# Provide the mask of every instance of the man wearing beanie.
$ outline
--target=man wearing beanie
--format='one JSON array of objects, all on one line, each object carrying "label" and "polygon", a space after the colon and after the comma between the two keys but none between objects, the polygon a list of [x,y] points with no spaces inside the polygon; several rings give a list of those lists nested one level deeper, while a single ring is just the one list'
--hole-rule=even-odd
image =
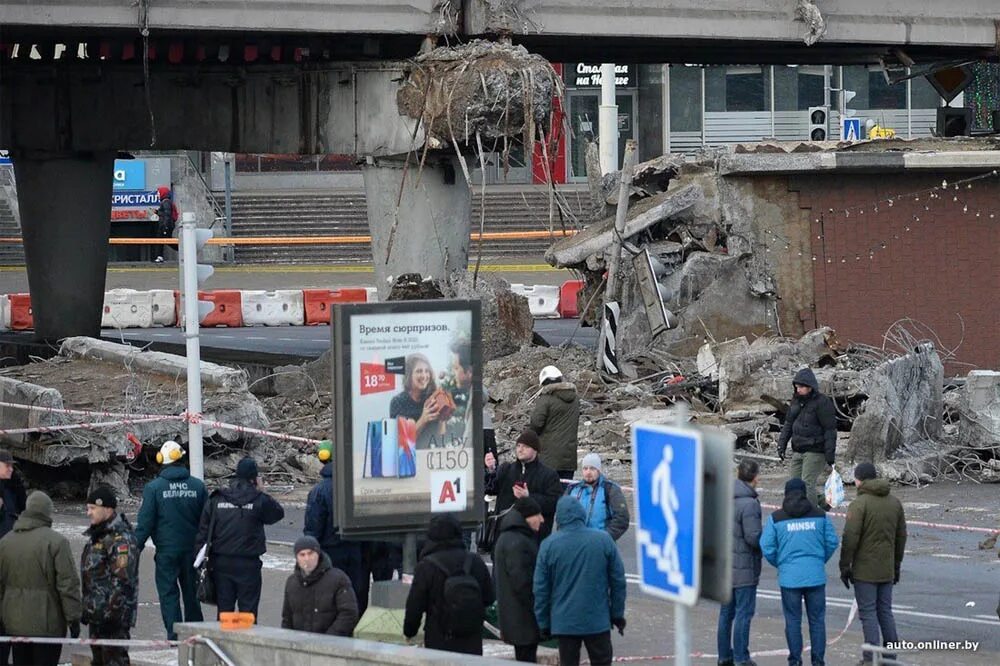
[{"label": "man wearing beanie", "polygon": [[571,485],[567,490],[566,494],[576,498],[581,502],[586,513],[586,526],[605,531],[616,541],[627,531],[630,519],[629,509],[623,492],[620,486],[603,475],[602,470],[602,462],[599,454],[593,452],[586,455],[582,462],[582,480]]},{"label": "man wearing beanie", "polygon": [[[163,466],[159,476],[144,486],[142,504],[137,516],[136,539],[141,552],[150,536],[155,546],[155,580],[162,618],[169,640],[176,640],[177,636],[173,629],[174,623],[202,621],[203,617],[197,594],[196,574],[193,564],[195,551],[194,543],[207,494],[203,481],[192,476],[184,464],[185,452],[177,442],[169,440],[162,445],[156,459]],[[183,599],[183,616],[181,605]]]},{"label": "man wearing beanie", "polygon": [[[68,540],[51,528],[53,507],[51,499],[44,493],[35,490],[27,499],[26,506],[9,534],[0,541],[0,620],[7,635],[64,638],[69,627],[70,637],[79,638],[81,609],[80,580]],[[61,645],[14,643],[13,650],[14,665],[54,666],[60,662]]]},{"label": "man wearing beanie", "polygon": [[498,615],[502,641],[515,647],[515,657],[517,661],[535,663],[540,635],[534,612],[534,599],[532,584],[538,551],[538,541],[537,534],[544,521],[540,505],[532,497],[524,497],[517,500],[501,521],[500,534],[495,545],[492,559],[494,564],[493,572],[496,589]]},{"label": "man wearing beanie", "polygon": [[[81,623],[89,625],[89,637],[95,639],[130,639],[130,628],[136,623],[138,582],[138,549],[132,527],[124,515],[117,512],[117,498],[110,486],[102,485],[92,490],[87,499],[87,515],[91,525],[84,533],[89,539],[84,547],[81,559],[82,603]],[[92,664],[113,666],[130,664],[127,648],[92,645]]]},{"label": "man wearing beanie", "polygon": [[558,473],[539,460],[540,441],[538,435],[530,429],[526,429],[518,437],[514,447],[515,461],[497,466],[497,461],[491,452],[485,455],[485,465],[487,469],[485,484],[486,494],[497,495],[496,512],[500,514],[512,507],[515,501],[523,497],[532,497],[540,505],[544,521],[539,532],[540,538],[544,539],[550,532],[557,502],[564,492]]},{"label": "man wearing beanie", "polygon": [[[907,537],[906,520],[901,502],[891,494],[888,480],[878,478],[875,466],[871,463],[860,463],[854,471],[857,498],[849,505],[844,529],[840,561],[841,579],[848,589],[853,584],[863,630],[865,644],[884,645],[898,640],[892,609],[893,584],[898,583]],[[871,653],[864,652],[862,663],[870,663],[873,657]]]},{"label": "man wearing beanie", "polygon": [[572,479],[576,470],[580,404],[575,385],[565,380],[560,369],[550,365],[542,369],[539,375],[540,393],[537,398],[529,422],[530,428],[540,436],[542,460],[545,464],[556,470],[562,479]]},{"label": "man wearing beanie", "polygon": [[294,543],[296,567],[286,582],[282,615],[282,628],[337,636],[350,637],[359,618],[356,598],[350,580],[343,571],[332,566],[329,557],[322,551],[319,541],[311,536],[301,536]]},{"label": "man wearing beanie", "polygon": [[826,632],[825,623],[825,564],[837,549],[838,541],[834,526],[824,511],[815,505],[809,498],[806,484],[801,478],[787,480],[782,507],[767,517],[760,542],[763,557],[777,569],[785,624],[785,633],[789,651],[788,666],[801,666],[803,648],[801,628],[803,601],[806,607],[811,645],[811,663],[815,666],[823,666],[825,662]]},{"label": "man wearing beanie", "polygon": [[264,526],[273,524],[284,518],[284,509],[274,498],[258,489],[257,482],[258,471],[256,461],[250,457],[244,457],[237,465],[236,478],[231,481],[229,487],[212,492],[201,516],[198,534],[195,543],[196,552],[206,545],[206,554],[211,563],[211,575],[216,589],[218,613],[237,610],[257,614],[262,585],[260,556],[266,552],[266,539]]}]

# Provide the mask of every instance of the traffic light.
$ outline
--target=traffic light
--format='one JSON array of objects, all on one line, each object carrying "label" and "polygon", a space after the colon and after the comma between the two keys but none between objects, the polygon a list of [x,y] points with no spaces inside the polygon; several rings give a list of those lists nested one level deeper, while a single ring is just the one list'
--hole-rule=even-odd
[{"label": "traffic light", "polygon": [[809,129],[809,140],[814,141],[826,141],[828,137],[829,119],[829,107],[821,106],[816,107],[811,107],[808,109]]},{"label": "traffic light", "polygon": [[658,281],[667,273],[661,262],[650,255],[648,249],[644,248],[641,252],[633,256],[632,261],[644,307],[652,335],[654,339],[663,332],[677,326],[678,321],[676,316],[666,307],[665,302],[672,298],[672,293]]},{"label": "traffic light", "polygon": [[[179,240],[179,251],[178,255],[181,281],[181,292],[184,298],[185,307],[184,311],[185,321],[190,314],[187,304],[189,298],[197,299],[197,294],[200,287],[214,272],[214,268],[210,265],[198,263],[198,253],[214,235],[212,231],[207,229],[198,229],[194,213],[186,212],[182,216],[181,232]],[[215,307],[214,303],[197,300],[197,321],[201,322]],[[189,271],[188,266],[192,267]]]}]

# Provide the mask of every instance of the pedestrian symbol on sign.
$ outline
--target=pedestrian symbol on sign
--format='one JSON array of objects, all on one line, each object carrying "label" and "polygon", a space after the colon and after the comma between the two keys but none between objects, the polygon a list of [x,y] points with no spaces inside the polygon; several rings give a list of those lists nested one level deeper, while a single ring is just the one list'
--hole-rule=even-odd
[{"label": "pedestrian symbol on sign", "polygon": [[700,582],[702,478],[702,444],[700,432],[687,429],[636,424],[633,428],[633,472],[635,479],[637,511],[637,553],[641,585],[645,592],[692,606],[698,601]]},{"label": "pedestrian symbol on sign", "polygon": [[854,117],[844,117],[842,120],[842,141],[856,141],[862,139],[861,130],[861,119]]}]

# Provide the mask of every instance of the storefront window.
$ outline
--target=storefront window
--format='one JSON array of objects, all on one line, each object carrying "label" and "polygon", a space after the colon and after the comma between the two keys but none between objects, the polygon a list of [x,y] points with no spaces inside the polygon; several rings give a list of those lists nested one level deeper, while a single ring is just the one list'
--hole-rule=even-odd
[{"label": "storefront window", "polygon": [[906,83],[898,83],[892,86],[887,82],[884,73],[880,70],[873,71],[869,70],[868,75],[870,109],[906,109]]},{"label": "storefront window", "polygon": [[941,105],[941,100],[937,92],[929,82],[922,75],[911,79],[911,108],[916,109],[933,109]]},{"label": "storefront window", "polygon": [[774,66],[775,111],[805,111],[811,107],[824,105],[824,68],[820,66]]},{"label": "storefront window", "polygon": [[725,97],[727,111],[763,111],[769,109],[769,91],[767,87],[767,79],[762,67],[728,67],[726,73],[725,81],[726,89]]},{"label": "storefront window", "polygon": [[671,65],[669,72],[670,120],[670,129],[671,133],[680,132],[700,132],[702,128],[702,92],[701,85],[702,67],[679,65]]}]

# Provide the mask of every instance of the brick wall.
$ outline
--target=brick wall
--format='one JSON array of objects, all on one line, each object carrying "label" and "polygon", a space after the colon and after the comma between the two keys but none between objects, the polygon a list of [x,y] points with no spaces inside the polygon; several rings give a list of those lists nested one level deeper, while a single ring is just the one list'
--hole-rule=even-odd
[{"label": "brick wall", "polygon": [[[974,183],[971,189],[940,191],[940,198],[899,196],[975,175],[950,172],[930,175],[895,174],[833,175],[789,178],[789,190],[799,192],[799,206],[809,211],[816,323],[834,327],[842,340],[882,347],[884,334],[895,321],[905,318],[918,320],[934,331],[943,348],[957,348],[955,360],[984,368],[1000,368],[1000,178],[993,177]],[[947,371],[963,374],[970,368],[951,362]],[[863,205],[864,213],[853,208],[847,216],[843,209]],[[884,202],[892,196],[894,205]]]}]

